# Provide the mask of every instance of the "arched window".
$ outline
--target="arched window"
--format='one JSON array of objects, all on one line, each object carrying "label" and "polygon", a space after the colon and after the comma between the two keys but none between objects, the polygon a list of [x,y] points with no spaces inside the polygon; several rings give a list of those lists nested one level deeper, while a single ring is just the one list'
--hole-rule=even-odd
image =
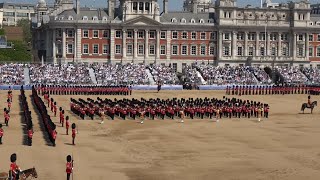
[{"label": "arched window", "polygon": [[186,19],[182,18],[181,21],[181,23],[186,23]]},{"label": "arched window", "polygon": [[103,21],[107,21],[107,17],[104,16],[103,19]]},{"label": "arched window", "polygon": [[204,23],[204,21],[205,20],[201,19],[200,18],[199,23]]},{"label": "arched window", "polygon": [[171,22],[176,23],[177,22],[176,18],[173,18],[172,17]]},{"label": "arched window", "polygon": [[62,15],[59,19],[59,20],[63,20],[64,18]]},{"label": "arched window", "polygon": [[97,21],[98,19],[98,17],[97,16],[93,16],[92,19],[92,20]]},{"label": "arched window", "polygon": [[87,16],[83,16],[82,20],[83,19],[84,20],[88,20],[88,17]]},{"label": "arched window", "polygon": [[68,19],[69,20],[73,20],[73,16],[69,16]]},{"label": "arched window", "polygon": [[190,22],[192,23],[195,23],[195,20],[193,19],[192,18]]}]

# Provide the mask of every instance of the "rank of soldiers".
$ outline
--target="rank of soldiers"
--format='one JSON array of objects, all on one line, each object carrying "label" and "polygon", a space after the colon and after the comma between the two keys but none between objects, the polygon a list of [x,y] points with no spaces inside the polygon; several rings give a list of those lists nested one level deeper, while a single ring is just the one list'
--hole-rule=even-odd
[{"label": "rank of soldiers", "polygon": [[224,117],[228,118],[255,117],[263,116],[268,119],[269,109],[269,105],[264,103],[233,98],[232,99],[224,97],[223,99],[211,98],[197,98],[179,99],[175,98],[171,99],[143,99],[145,98],[137,99],[102,99],[98,97],[96,101],[88,97],[86,100],[80,98],[78,100],[71,98],[70,108],[72,112],[79,116],[83,119],[87,116],[93,120],[95,115],[101,116],[101,112],[108,116],[113,120],[117,116],[122,119],[130,118],[135,119],[143,114],[146,117],[153,120],[157,118],[162,119],[168,118],[173,119],[182,115],[179,112],[183,111],[185,115],[191,119],[198,118],[202,119],[207,118],[214,118],[218,116],[220,118]]}]

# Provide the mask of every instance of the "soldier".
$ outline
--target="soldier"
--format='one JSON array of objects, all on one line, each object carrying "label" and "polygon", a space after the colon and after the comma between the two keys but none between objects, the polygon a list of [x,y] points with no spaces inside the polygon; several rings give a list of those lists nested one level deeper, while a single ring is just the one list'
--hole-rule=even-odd
[{"label": "soldier", "polygon": [[17,164],[16,165],[17,155],[15,153],[10,156],[11,165],[10,163],[10,168],[9,179],[12,180],[17,180],[19,179],[19,175],[21,171],[21,170]]},{"label": "soldier", "polygon": [[69,116],[66,116],[66,135],[68,135],[69,123]]},{"label": "soldier", "polygon": [[57,109],[57,103],[55,101],[54,103],[53,109],[54,113],[55,118],[56,117]]},{"label": "soldier", "polygon": [[31,146],[32,146],[32,140],[33,134],[33,130],[31,126],[32,125],[29,125],[28,130],[28,145]]},{"label": "soldier", "polygon": [[76,132],[77,134],[76,129],[76,125],[74,122],[72,125],[72,144],[75,145],[75,142]]},{"label": "soldier", "polygon": [[7,99],[7,104],[9,112],[11,107],[11,103],[10,99]]},{"label": "soldier", "polygon": [[103,110],[100,110],[99,114],[101,119],[100,125],[101,124],[105,123],[104,122],[105,114]]},{"label": "soldier", "polygon": [[267,118],[268,118],[269,109],[269,105],[267,104],[265,104],[264,109],[264,117]]},{"label": "soldier", "polygon": [[0,124],[0,144],[2,144],[2,138],[4,134],[4,132],[2,128],[2,124]]},{"label": "soldier", "polygon": [[261,116],[262,110],[261,106],[259,106],[257,114],[258,120],[259,123],[261,120]]},{"label": "soldier", "polygon": [[67,157],[66,170],[67,176],[67,180],[70,180],[70,175],[72,174],[73,166],[73,161],[71,156],[69,154]]},{"label": "soldier", "polygon": [[8,125],[8,123],[10,119],[9,110],[4,109],[6,110],[4,115],[5,117],[5,123],[7,127]]},{"label": "soldier", "polygon": [[53,124],[52,137],[52,141],[54,148],[56,145],[56,143],[55,143],[57,135],[56,128],[55,124],[54,126]]}]

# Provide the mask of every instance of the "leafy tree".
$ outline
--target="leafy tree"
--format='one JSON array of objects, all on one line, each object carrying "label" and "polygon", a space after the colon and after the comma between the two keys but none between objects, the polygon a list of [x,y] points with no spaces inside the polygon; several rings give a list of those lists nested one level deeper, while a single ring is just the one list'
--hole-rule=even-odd
[{"label": "leafy tree", "polygon": [[32,37],[31,30],[30,20],[26,19],[20,19],[19,21],[18,19],[17,26],[18,26],[22,28],[23,32],[24,41],[27,42],[25,43],[31,42]]},{"label": "leafy tree", "polygon": [[4,29],[0,29],[0,36],[3,35],[5,35],[5,33]]}]

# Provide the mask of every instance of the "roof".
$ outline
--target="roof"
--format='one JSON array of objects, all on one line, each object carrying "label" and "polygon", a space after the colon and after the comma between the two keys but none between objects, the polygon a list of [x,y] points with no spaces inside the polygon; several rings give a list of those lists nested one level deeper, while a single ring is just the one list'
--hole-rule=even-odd
[{"label": "roof", "polygon": [[310,20],[315,22],[319,21],[320,23],[320,14],[311,14],[310,16]]},{"label": "roof", "polygon": [[4,2],[5,3],[0,3],[0,8],[8,8],[10,6],[15,6],[13,7],[20,6],[24,6],[35,7],[36,5],[35,4],[27,3],[18,3]]},{"label": "roof", "polygon": [[191,20],[194,19],[195,21],[195,23],[199,23],[199,22],[202,18],[204,21],[204,23],[208,23],[210,19],[211,22],[215,22],[215,14],[210,12],[193,13],[191,12],[169,12],[167,13],[163,13],[160,18],[160,22],[172,22],[173,17],[174,18],[178,21],[176,22],[181,22],[182,19],[185,19],[186,21],[186,23],[191,23]]},{"label": "roof", "polygon": [[80,14],[76,14],[76,10],[74,9],[72,9],[66,10],[57,15],[57,17],[64,17],[62,18],[66,19],[70,16],[71,16],[75,19],[73,20],[82,20],[84,16],[88,16],[87,17],[89,20],[96,16],[97,18],[98,16],[98,20],[102,20],[104,16],[105,17],[108,17],[107,10],[103,9],[95,9],[85,8],[81,8],[80,10]]}]

